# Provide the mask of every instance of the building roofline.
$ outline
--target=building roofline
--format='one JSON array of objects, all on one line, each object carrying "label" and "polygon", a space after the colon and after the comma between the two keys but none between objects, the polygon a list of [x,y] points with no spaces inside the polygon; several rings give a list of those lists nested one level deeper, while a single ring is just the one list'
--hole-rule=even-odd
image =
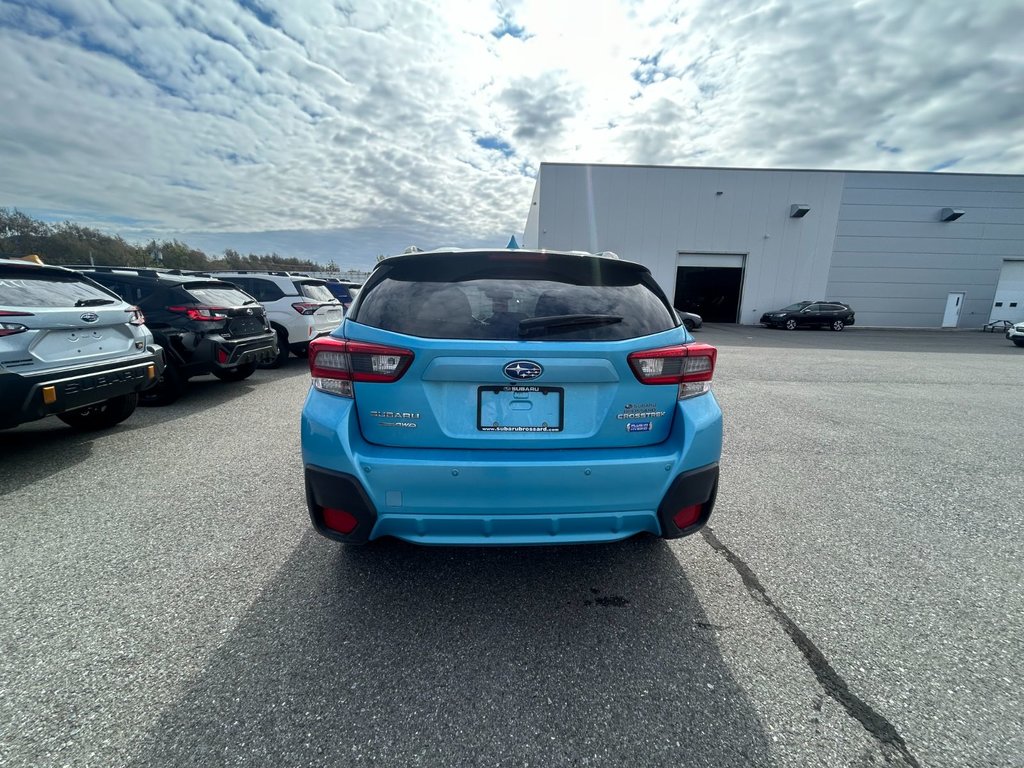
[{"label": "building roofline", "polygon": [[1008,178],[1024,178],[1024,174],[996,173],[953,171],[901,170],[836,169],[822,168],[774,168],[734,166],[705,166],[683,165],[612,163],[598,163],[541,161],[538,172],[538,180],[544,166],[592,167],[611,168],[646,168],[682,170],[739,171],[774,172],[842,173],[847,174],[882,174],[905,175],[950,176],[978,176]]}]

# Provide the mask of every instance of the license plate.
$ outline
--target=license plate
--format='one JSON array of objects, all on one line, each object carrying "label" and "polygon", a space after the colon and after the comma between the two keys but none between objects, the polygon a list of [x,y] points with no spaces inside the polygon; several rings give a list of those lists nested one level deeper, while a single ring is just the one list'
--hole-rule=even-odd
[{"label": "license plate", "polygon": [[563,427],[564,389],[556,387],[525,385],[480,386],[478,390],[478,430],[488,432],[561,432]]}]

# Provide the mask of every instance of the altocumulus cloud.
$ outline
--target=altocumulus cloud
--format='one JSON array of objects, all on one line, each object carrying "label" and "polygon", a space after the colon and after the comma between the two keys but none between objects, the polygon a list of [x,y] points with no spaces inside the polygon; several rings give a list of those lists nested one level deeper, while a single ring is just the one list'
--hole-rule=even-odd
[{"label": "altocumulus cloud", "polygon": [[177,236],[211,250],[229,246],[366,263],[377,253],[415,244],[501,245],[523,226],[537,165],[543,160],[564,161],[1018,172],[1024,171],[1024,73],[1018,48],[1024,8],[1016,1],[903,3],[663,2],[431,2],[357,0],[349,4],[279,0],[131,0],[0,0],[0,159],[4,167],[0,204],[78,220],[132,237]]}]

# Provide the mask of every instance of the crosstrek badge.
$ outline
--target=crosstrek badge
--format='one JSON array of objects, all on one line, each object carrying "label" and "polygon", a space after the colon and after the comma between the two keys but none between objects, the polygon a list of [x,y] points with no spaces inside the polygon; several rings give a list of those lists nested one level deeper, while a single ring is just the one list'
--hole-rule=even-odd
[{"label": "crosstrek badge", "polygon": [[652,422],[646,421],[648,422],[628,422],[626,425],[627,432],[646,432],[652,430]]}]

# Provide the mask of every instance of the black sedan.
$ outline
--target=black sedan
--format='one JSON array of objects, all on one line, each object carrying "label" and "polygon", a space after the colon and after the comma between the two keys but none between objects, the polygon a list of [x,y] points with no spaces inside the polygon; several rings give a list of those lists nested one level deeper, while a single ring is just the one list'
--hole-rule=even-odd
[{"label": "black sedan", "polygon": [[761,317],[760,324],[769,327],[784,328],[788,330],[794,330],[799,327],[827,327],[840,332],[844,327],[855,324],[855,311],[848,305],[839,302],[811,301],[802,301],[774,311],[764,313]]}]

